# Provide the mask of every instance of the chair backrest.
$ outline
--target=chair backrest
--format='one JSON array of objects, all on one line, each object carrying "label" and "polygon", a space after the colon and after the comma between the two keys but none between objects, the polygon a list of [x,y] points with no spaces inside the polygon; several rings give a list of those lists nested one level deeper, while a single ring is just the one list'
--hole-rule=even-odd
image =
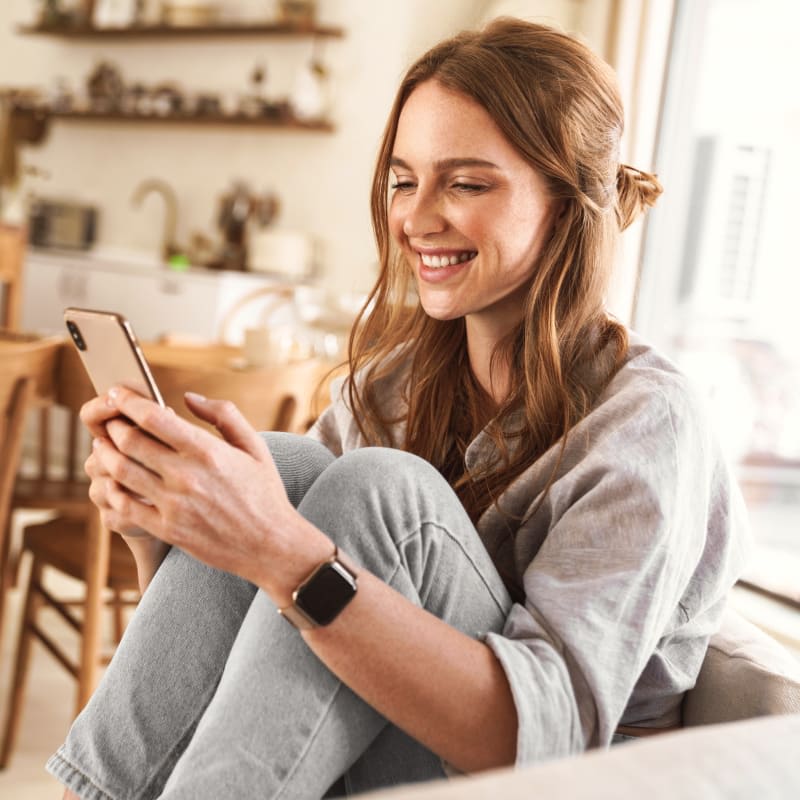
[{"label": "chair backrest", "polygon": [[0,303],[0,326],[13,330],[18,329],[20,324],[22,297],[22,281],[27,235],[26,229],[21,227],[0,224],[0,289],[2,289],[2,299]]},{"label": "chair backrest", "polygon": [[65,341],[60,350],[54,373],[54,385],[51,405],[40,413],[39,428],[37,466],[38,475],[44,479],[52,478],[54,469],[67,481],[84,480],[83,465],[90,448],[89,438],[80,421],[79,414],[82,405],[95,396],[95,392],[76,350],[70,341]]},{"label": "chair backrest", "polygon": [[800,662],[779,643],[733,610],[727,609],[720,631],[712,637],[695,687],[687,693],[683,705],[683,722],[685,726],[728,722],[766,715],[800,712]]},{"label": "chair backrest", "polygon": [[325,370],[318,361],[311,360],[265,368],[239,371],[218,365],[201,363],[200,359],[192,365],[163,362],[151,359],[150,364],[153,375],[166,403],[180,415],[196,423],[201,424],[186,408],[183,397],[185,391],[192,391],[210,398],[232,400],[252,426],[258,430],[274,430],[296,432],[304,432],[316,413],[313,403],[315,391]]}]

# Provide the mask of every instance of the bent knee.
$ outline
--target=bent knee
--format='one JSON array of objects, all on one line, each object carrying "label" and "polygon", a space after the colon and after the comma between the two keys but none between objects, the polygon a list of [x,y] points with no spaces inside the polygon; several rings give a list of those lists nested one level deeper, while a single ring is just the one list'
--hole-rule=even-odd
[{"label": "bent knee", "polygon": [[290,501],[296,507],[317,478],[335,461],[334,455],[321,443],[309,437],[285,432],[265,432],[261,434],[268,447],[274,463],[280,475]]},{"label": "bent knee", "polygon": [[418,482],[423,485],[431,485],[444,480],[436,468],[419,456],[393,448],[381,447],[365,447],[349,451],[336,459],[326,472],[336,482],[347,487],[349,491],[355,491],[361,486],[373,490],[382,488],[396,488],[401,484]]},{"label": "bent knee", "polygon": [[335,458],[327,447],[317,440],[305,435],[281,431],[261,431],[260,435],[267,445],[273,458],[283,456],[291,458],[306,458],[316,462],[323,462],[327,465]]}]

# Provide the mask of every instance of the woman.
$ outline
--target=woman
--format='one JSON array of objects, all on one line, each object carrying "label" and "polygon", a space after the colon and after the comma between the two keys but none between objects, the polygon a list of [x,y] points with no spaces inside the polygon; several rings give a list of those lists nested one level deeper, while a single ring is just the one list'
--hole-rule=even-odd
[{"label": "woman", "polygon": [[187,394],[188,408],[223,434],[214,437],[122,388],[87,404],[82,416],[96,440],[88,465],[92,496],[108,526],[124,535],[137,559],[144,596],[104,681],[48,767],[73,797],[317,797],[442,776],[448,767],[467,772],[608,746],[618,729],[629,734],[679,725],[681,696],[692,685],[742,560],[743,518],[731,477],[681,374],[606,313],[603,306],[616,236],[661,191],[656,179],[617,162],[623,115],[611,72],[586,46],[548,28],[511,19],[440,43],[411,67],[398,92],[382,143],[373,185],[372,210],[381,274],[351,341],[349,379],[307,437],[256,433],[230,404]]}]

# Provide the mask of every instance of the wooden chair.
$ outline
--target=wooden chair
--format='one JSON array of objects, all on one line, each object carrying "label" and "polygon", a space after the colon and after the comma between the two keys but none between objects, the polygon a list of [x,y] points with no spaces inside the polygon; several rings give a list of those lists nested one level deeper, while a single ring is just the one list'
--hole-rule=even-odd
[{"label": "wooden chair", "polygon": [[[31,570],[17,645],[8,714],[0,754],[0,769],[9,763],[19,727],[33,639],[40,641],[78,681],[76,708],[80,711],[95,688],[103,664],[101,638],[103,610],[109,598],[115,610],[115,632],[118,640],[123,630],[122,607],[126,598],[135,593],[137,582],[134,561],[122,539],[104,528],[93,506],[85,504],[82,514],[76,512],[76,507],[67,504],[53,520],[24,528],[22,552],[31,556]],[[233,399],[254,426],[261,429],[302,430],[307,423],[308,401],[321,374],[319,364],[312,362],[293,366],[279,374],[270,371],[238,372],[213,359],[218,351],[193,348],[183,354],[179,348],[146,348],[154,376],[166,401],[177,413],[195,421],[184,405],[183,394],[187,389],[212,397]],[[71,423],[83,402],[94,394],[73,346],[65,345],[61,351],[54,394],[56,403],[70,412],[70,423],[67,428],[68,452],[73,464],[64,477],[81,485],[75,476],[90,444]],[[39,611],[44,604],[54,609],[81,637],[80,660],[74,664],[41,624]],[[86,584],[81,618],[72,613],[72,604],[53,596],[41,579],[46,568],[54,568]],[[86,504],[87,483],[82,482],[83,500]]]},{"label": "wooden chair", "polygon": [[2,290],[2,301],[0,305],[0,326],[13,330],[17,330],[20,324],[22,298],[22,279],[27,239],[27,232],[25,228],[0,223],[0,286]]},{"label": "wooden chair", "polygon": [[12,539],[17,511],[44,511],[85,521],[89,512],[87,481],[82,468],[88,445],[79,446],[81,428],[78,413],[83,402],[92,396],[93,391],[77,357],[71,353],[69,344],[56,338],[40,339],[24,334],[5,333],[0,336],[39,341],[38,362],[33,362],[37,352],[30,353],[30,369],[43,381],[48,381],[37,392],[37,401],[27,421],[35,423],[30,432],[33,446],[27,456],[25,469],[18,473],[11,494],[9,511],[0,521],[9,549],[7,560],[7,579],[10,585],[16,585],[21,543]]},{"label": "wooden chair", "polygon": [[14,544],[12,540],[10,519],[13,511],[15,478],[24,444],[24,426],[33,406],[47,401],[53,390],[53,375],[60,347],[60,340],[54,337],[44,338],[1,329],[0,334],[0,365],[4,381],[23,377],[30,380],[32,394],[24,415],[21,410],[14,420],[12,429],[14,447],[3,456],[0,468],[3,478],[0,508],[0,641],[2,641],[3,611],[6,594],[14,582]]},{"label": "wooden chair", "polygon": [[[15,477],[20,459],[25,419],[29,406],[33,399],[34,379],[30,376],[27,362],[17,353],[8,354],[4,350],[0,354],[0,521],[4,521],[10,512],[10,500]],[[10,584],[8,559],[10,543],[8,537],[4,535],[5,525],[0,528],[0,623],[3,618],[6,592]],[[0,624],[0,635],[3,630]]]},{"label": "wooden chair", "polygon": [[[30,496],[24,503],[40,508],[53,508],[56,514],[50,521],[26,526],[23,531],[21,553],[30,557],[30,570],[16,644],[6,722],[0,752],[0,770],[7,765],[12,754],[20,722],[33,641],[37,639],[76,679],[76,713],[83,707],[96,686],[105,659],[102,654],[103,611],[110,600],[115,610],[115,639],[122,637],[122,604],[138,599],[138,583],[134,560],[123,540],[103,527],[98,513],[88,498],[88,481],[80,476],[89,447],[88,437],[80,436],[78,415],[81,405],[95,393],[70,343],[60,347],[55,373],[52,408],[65,412],[67,425],[48,425],[40,451],[50,462],[44,472],[47,477],[33,479],[30,485],[41,487],[42,497]],[[51,609],[80,637],[78,660],[69,657],[68,650],[45,626],[46,619],[40,612],[44,606]],[[81,599],[56,597],[44,574],[52,569],[83,583],[86,589]],[[66,460],[66,469],[52,470],[54,460]],[[55,434],[64,434],[62,448],[56,446]],[[75,614],[76,606],[83,613]],[[60,505],[62,495],[67,499]]]},{"label": "wooden chair", "polygon": [[[64,342],[53,365],[53,388],[51,397],[38,405],[35,421],[35,451],[30,454],[28,467],[16,477],[11,502],[11,512],[6,525],[12,526],[14,512],[22,509],[46,511],[80,520],[86,519],[90,504],[87,492],[87,481],[83,471],[83,463],[88,452],[88,441],[81,442],[82,428],[78,415],[82,403],[94,396],[93,388],[69,342]],[[12,553],[12,568],[17,561]]]}]

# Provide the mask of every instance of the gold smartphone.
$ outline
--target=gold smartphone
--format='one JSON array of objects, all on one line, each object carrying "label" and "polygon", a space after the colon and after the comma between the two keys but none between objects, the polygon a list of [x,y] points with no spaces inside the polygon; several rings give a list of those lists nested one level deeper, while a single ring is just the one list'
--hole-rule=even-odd
[{"label": "gold smartphone", "polygon": [[164,406],[164,402],[131,325],[123,315],[113,312],[69,307],[63,312],[66,326],[91,381],[98,395],[106,393],[113,385],[124,386]]}]

